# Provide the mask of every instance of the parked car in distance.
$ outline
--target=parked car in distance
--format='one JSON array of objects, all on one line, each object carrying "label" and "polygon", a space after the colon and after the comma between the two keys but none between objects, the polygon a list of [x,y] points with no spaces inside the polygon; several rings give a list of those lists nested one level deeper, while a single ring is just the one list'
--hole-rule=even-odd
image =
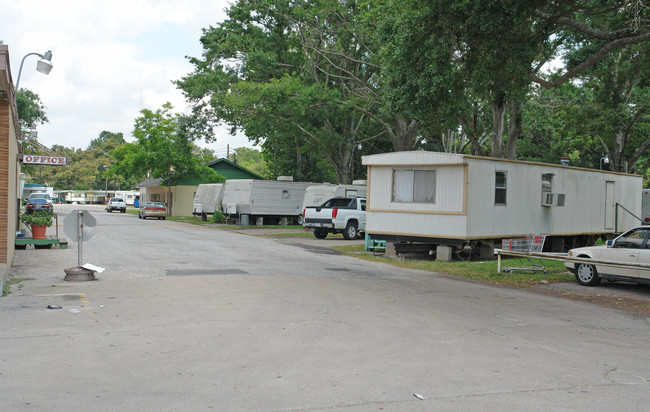
[{"label": "parked car in distance", "polygon": [[[613,240],[607,241],[606,245],[577,248],[569,250],[569,257],[618,262],[623,264],[632,263],[650,264],[650,226],[639,226],[624,233]],[[650,284],[650,269],[646,268],[620,265],[611,265],[599,263],[592,264],[588,262],[565,262],[565,267],[574,274],[578,283],[584,286],[597,286],[603,278],[612,281],[623,281],[642,284]]]},{"label": "parked car in distance", "polygon": [[148,217],[155,217],[159,219],[165,220],[167,215],[167,211],[166,207],[163,203],[159,202],[147,202],[140,206],[139,211],[139,219],[145,219]]},{"label": "parked car in distance", "polygon": [[36,211],[41,210],[45,210],[53,213],[53,205],[44,198],[34,198],[29,201],[25,206],[25,213],[30,214]]},{"label": "parked car in distance", "polygon": [[47,193],[42,193],[38,192],[36,193],[31,193],[29,197],[28,202],[33,200],[36,199],[44,199],[51,205],[53,201],[52,200],[51,196]]},{"label": "parked car in distance", "polygon": [[110,214],[113,210],[118,210],[122,213],[125,213],[126,211],[127,206],[125,201],[121,198],[113,197],[108,201],[106,209]]}]

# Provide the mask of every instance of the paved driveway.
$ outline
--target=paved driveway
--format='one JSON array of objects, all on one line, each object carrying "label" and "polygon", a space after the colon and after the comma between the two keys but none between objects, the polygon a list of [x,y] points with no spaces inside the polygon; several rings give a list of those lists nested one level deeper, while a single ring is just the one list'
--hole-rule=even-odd
[{"label": "paved driveway", "polygon": [[[599,306],[521,291],[455,280],[446,275],[401,269],[252,236],[167,221],[138,220],[136,215],[110,214],[91,208],[99,223],[94,238],[84,245],[84,261],[108,268],[93,282],[63,282],[63,268],[76,265],[77,248],[17,251],[13,273],[24,278],[23,287],[0,299],[0,404],[3,410],[138,410],[142,411],[215,410],[293,411],[298,410],[422,410],[647,410],[650,380],[649,319]],[[71,207],[62,205],[56,212],[66,213]],[[47,309],[47,305],[59,305],[63,309]]]}]

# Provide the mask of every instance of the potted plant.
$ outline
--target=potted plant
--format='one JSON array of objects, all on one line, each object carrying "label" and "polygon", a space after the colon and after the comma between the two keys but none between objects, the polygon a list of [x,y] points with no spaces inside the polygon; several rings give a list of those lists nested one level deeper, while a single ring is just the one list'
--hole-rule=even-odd
[{"label": "potted plant", "polygon": [[32,226],[31,228],[33,239],[46,239],[45,234],[47,227],[51,226],[53,221],[54,213],[49,211],[43,210],[38,210],[31,213],[23,213],[21,216],[21,220],[24,224]]}]

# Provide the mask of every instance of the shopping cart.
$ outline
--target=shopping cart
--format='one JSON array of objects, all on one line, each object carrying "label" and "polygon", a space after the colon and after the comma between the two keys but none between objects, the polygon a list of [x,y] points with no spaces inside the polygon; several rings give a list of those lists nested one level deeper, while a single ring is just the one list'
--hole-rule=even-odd
[{"label": "shopping cart", "polygon": [[[547,234],[535,234],[524,238],[502,239],[502,251],[542,253],[544,244]],[[519,256],[520,267],[503,267],[501,271],[508,273],[514,270],[529,270],[535,272],[541,272],[546,273],[546,269],[544,264],[540,258],[529,256]],[[529,266],[526,266],[526,262],[528,262]]]}]

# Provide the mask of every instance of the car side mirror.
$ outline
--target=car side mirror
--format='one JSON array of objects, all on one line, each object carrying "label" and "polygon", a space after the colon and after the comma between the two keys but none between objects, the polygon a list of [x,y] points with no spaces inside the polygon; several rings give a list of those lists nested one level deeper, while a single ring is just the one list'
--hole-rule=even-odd
[{"label": "car side mirror", "polygon": [[609,248],[613,248],[614,244],[614,241],[612,240],[608,240],[606,243],[606,247]]}]

